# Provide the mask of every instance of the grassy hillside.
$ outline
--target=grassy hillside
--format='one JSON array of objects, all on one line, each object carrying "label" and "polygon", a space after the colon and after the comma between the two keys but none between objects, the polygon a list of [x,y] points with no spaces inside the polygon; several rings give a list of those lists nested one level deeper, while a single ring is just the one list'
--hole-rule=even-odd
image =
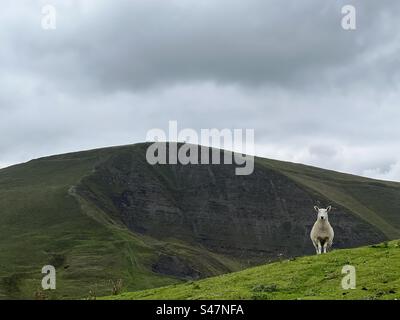
[{"label": "grassy hillside", "polygon": [[259,164],[279,171],[293,179],[298,183],[306,187],[315,192],[325,196],[337,204],[345,207],[364,220],[377,227],[390,239],[400,238],[400,184],[396,182],[376,180],[337,172],[304,165],[261,158],[257,159]]},{"label": "grassy hillside", "polygon": [[[288,255],[305,255],[303,248],[313,251],[307,235],[309,224],[313,223],[312,206],[314,199],[322,199],[340,207],[338,227],[346,237],[342,238],[342,246],[359,243],[366,244],[382,234],[388,239],[400,238],[400,184],[367,179],[306,166],[265,159],[257,159],[255,176],[242,179],[228,176],[221,168],[173,168],[166,166],[152,167],[145,162],[145,144],[93,150],[43,158],[0,170],[0,299],[30,299],[42,294],[40,287],[42,277],[41,268],[49,263],[57,268],[57,290],[44,293],[50,298],[84,298],[90,295],[101,296],[111,294],[115,282],[122,278],[122,291],[133,291],[181,283],[189,278],[208,277],[240,270],[257,264],[249,254],[258,254],[258,261],[267,262],[275,254],[286,249],[286,244],[294,244]],[[149,222],[148,207],[154,219],[160,219],[153,234],[146,229],[136,229],[134,224],[142,216],[144,227]],[[126,207],[127,200],[137,201],[136,211],[129,217],[132,227],[122,219],[121,208]],[[288,235],[304,239],[301,247],[289,237],[281,244],[282,227]],[[189,229],[171,229],[175,224],[167,224],[171,218],[177,218]],[[182,208],[183,203],[188,208],[202,208],[197,217]],[[141,185],[144,180],[149,186],[130,193],[132,186]],[[275,227],[266,225],[273,219],[280,223]],[[298,217],[302,218],[290,227],[290,220]],[[199,200],[199,192],[206,194],[201,202],[192,202]],[[350,220],[354,229],[344,229]],[[352,239],[353,231],[358,231],[358,239]],[[266,192],[273,200],[264,202]],[[205,219],[210,219],[209,224],[200,225]],[[250,204],[244,203],[243,193]],[[199,238],[191,237],[197,231]],[[259,201],[259,209],[253,206]],[[371,238],[363,238],[369,232]],[[156,190],[161,190],[162,199]]]},{"label": "grassy hillside", "polygon": [[135,234],[84,199],[75,194],[73,186],[79,185],[80,181],[92,172],[95,166],[114,154],[115,148],[104,149],[39,159],[23,164],[0,170],[0,299],[33,299],[38,294],[44,294],[41,289],[41,268],[49,263],[57,268],[57,290],[45,292],[48,298],[75,298],[112,293],[113,284],[122,278],[124,290],[133,290],[154,287],[183,281],[177,278],[153,272],[151,267],[161,254],[177,254],[188,259],[205,274],[213,275],[240,269],[240,265],[234,261],[209,252],[201,248],[172,240],[166,242]]},{"label": "grassy hillside", "polygon": [[[333,251],[325,255],[305,257],[277,262],[233,273],[193,282],[136,292],[122,294],[117,296],[108,297],[104,299],[254,299],[264,299],[268,300],[277,299],[400,299],[400,240],[378,245],[353,249],[346,249]],[[344,265],[353,265],[356,269],[356,289],[343,290],[341,286],[342,279],[345,275],[340,273]]]}]

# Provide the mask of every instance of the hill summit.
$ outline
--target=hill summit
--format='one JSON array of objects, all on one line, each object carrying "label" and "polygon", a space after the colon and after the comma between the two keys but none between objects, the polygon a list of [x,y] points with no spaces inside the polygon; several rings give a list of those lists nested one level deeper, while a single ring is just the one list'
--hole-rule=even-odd
[{"label": "hill summit", "polygon": [[150,165],[145,158],[148,143],[92,150],[42,158],[0,170],[0,298],[33,298],[40,289],[42,266],[50,264],[57,268],[57,290],[48,294],[55,298],[82,298],[90,294],[109,295],[118,280],[126,290],[146,289],[193,279],[213,276],[280,259],[312,254],[314,250],[308,234],[315,219],[314,204],[333,205],[330,221],[335,230],[334,248],[350,248],[400,238],[400,183],[374,180],[298,164],[260,158],[255,159],[254,173],[247,176],[235,176],[235,166],[223,164],[183,165]]}]

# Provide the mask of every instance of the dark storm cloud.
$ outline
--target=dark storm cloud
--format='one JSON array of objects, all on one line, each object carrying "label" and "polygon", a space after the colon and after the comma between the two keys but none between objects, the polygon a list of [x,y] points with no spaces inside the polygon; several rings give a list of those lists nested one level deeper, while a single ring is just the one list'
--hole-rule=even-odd
[{"label": "dark storm cloud", "polygon": [[[194,1],[189,0],[83,1],[7,1],[1,10],[0,49],[0,135],[1,166],[43,155],[94,147],[143,141],[148,130],[154,127],[167,128],[169,120],[178,120],[180,128],[255,128],[258,154],[366,175],[390,179],[400,179],[400,162],[398,140],[400,133],[397,123],[400,113],[398,106],[400,77],[399,67],[400,51],[400,1],[391,1],[249,0]],[[57,30],[45,31],[40,28],[41,6],[50,3],[57,9]],[[354,4],[357,11],[357,31],[346,31],[341,28],[341,7],[346,4]]]},{"label": "dark storm cloud", "polygon": [[[92,86],[101,86],[101,90],[131,90],[191,81],[212,81],[253,86],[265,83],[280,86],[299,86],[331,80],[336,74],[343,81],[357,79],[357,75],[375,73],[364,69],[366,65],[358,66],[361,60],[397,35],[396,30],[387,28],[387,24],[399,26],[396,20],[400,12],[400,3],[392,1],[352,1],[355,5],[359,4],[358,32],[346,32],[340,27],[341,7],[348,1],[265,1],[259,0],[245,1],[233,0],[193,2],[194,1],[145,1],[89,2],[88,6],[80,6],[77,1],[68,6],[58,5],[59,18],[57,32],[44,34],[41,29],[17,25],[18,37],[9,38],[14,50],[19,52],[19,65],[25,70],[42,73],[59,81],[65,79],[65,85],[88,89]],[[382,61],[374,61],[386,69],[377,71],[379,77],[398,77],[392,65],[398,62],[398,55],[393,55]],[[348,72],[350,67],[355,75]]]}]

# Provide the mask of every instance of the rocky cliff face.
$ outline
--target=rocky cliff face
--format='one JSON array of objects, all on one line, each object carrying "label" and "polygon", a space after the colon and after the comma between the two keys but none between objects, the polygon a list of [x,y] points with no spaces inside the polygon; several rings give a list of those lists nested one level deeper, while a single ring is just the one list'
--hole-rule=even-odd
[{"label": "rocky cliff face", "polygon": [[233,165],[149,165],[145,158],[147,144],[136,145],[99,149],[47,157],[0,170],[0,299],[18,298],[31,299],[41,282],[41,267],[50,264],[57,267],[57,281],[61,284],[52,294],[53,298],[84,298],[94,290],[99,295],[110,295],[112,281],[123,280],[124,287],[133,291],[168,285],[189,279],[213,276],[243,269],[249,266],[282,258],[314,253],[309,233],[316,218],[313,207],[318,200],[321,206],[331,204],[336,208],[329,216],[335,231],[334,249],[379,243],[384,239],[400,239],[400,183],[373,180],[307,166],[267,159],[257,158],[254,173],[248,176],[236,176]]},{"label": "rocky cliff face", "polygon": [[124,223],[132,231],[161,239],[177,239],[202,246],[214,252],[235,257],[251,263],[264,262],[282,257],[289,257],[315,253],[308,234],[316,218],[313,208],[317,201],[323,205],[333,204],[336,208],[330,215],[330,220],[335,231],[334,248],[345,248],[380,242],[386,238],[382,232],[342,207],[296,183],[291,179],[279,172],[256,164],[254,173],[248,176],[235,176],[235,165],[149,165],[144,158],[144,149],[137,153],[120,152],[98,166],[93,174],[82,181],[81,192],[95,200],[96,204]]}]

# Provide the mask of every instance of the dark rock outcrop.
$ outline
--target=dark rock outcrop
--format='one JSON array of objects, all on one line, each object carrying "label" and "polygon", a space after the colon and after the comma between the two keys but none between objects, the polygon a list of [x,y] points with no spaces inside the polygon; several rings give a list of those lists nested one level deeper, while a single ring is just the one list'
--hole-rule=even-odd
[{"label": "dark rock outcrop", "polygon": [[[235,165],[149,165],[144,158],[144,153],[134,153],[126,151],[117,154],[97,167],[95,173],[84,180],[82,184],[86,196],[94,192],[97,205],[107,209],[130,229],[135,232],[161,239],[174,238],[202,246],[214,252],[235,257],[252,263],[263,262],[282,256],[289,257],[315,253],[308,234],[315,220],[314,206],[317,201],[325,205],[332,201],[308,190],[280,172],[257,165],[253,174],[246,176],[235,176]],[[387,238],[378,229],[354,215],[345,208],[335,205],[337,209],[330,216],[331,223],[335,230],[334,248],[354,247],[379,242]],[[160,265],[166,265],[168,270],[172,262],[164,259]],[[91,186],[96,186],[96,191]]]}]

